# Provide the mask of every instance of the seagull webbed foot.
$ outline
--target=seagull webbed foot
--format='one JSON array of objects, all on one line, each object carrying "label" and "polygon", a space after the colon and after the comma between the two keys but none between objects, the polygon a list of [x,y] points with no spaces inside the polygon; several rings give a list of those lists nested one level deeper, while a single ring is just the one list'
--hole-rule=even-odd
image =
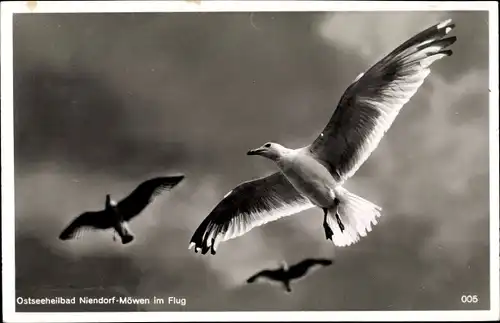
[{"label": "seagull webbed foot", "polygon": [[325,222],[324,221],[323,226],[325,232],[325,236],[327,240],[332,240],[333,234],[333,232],[329,225]]}]

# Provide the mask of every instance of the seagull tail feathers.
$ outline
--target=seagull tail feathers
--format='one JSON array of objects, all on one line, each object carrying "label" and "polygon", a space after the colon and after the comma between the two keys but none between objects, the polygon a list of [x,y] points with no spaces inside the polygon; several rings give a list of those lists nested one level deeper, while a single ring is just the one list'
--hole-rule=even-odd
[{"label": "seagull tail feathers", "polygon": [[340,228],[334,213],[329,212],[327,220],[333,232],[332,240],[335,245],[341,247],[348,246],[354,244],[360,240],[360,237],[366,236],[372,229],[372,225],[376,225],[378,223],[377,218],[381,217],[381,208],[373,203],[358,196],[342,188],[340,189],[341,195],[336,197],[340,200],[337,211],[344,228],[342,232]]},{"label": "seagull tail feathers", "polygon": [[133,241],[135,238],[128,225],[126,222],[119,222],[115,229],[116,231],[119,235],[122,241],[122,244],[127,244]]}]

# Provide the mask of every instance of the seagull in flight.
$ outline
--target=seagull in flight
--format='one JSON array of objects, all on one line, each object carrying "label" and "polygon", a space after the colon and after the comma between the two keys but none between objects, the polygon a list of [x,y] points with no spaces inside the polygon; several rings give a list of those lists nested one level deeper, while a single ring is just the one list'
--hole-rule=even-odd
[{"label": "seagull in flight", "polygon": [[306,259],[288,268],[287,262],[283,262],[279,269],[271,270],[263,270],[259,272],[247,279],[247,283],[251,283],[255,282],[259,278],[265,278],[272,281],[278,281],[282,283],[284,287],[287,292],[292,292],[290,284],[292,280],[297,280],[304,277],[311,268],[317,265],[324,266],[328,266],[334,263],[329,259],[316,259],[312,258],[310,259]]},{"label": "seagull in flight", "polygon": [[241,236],[256,226],[315,207],[323,211],[323,227],[326,239],[340,247],[352,245],[371,230],[381,215],[381,207],[343,188],[343,184],[354,174],[376,148],[402,108],[417,91],[429,74],[431,64],[440,59],[452,55],[452,51],[447,48],[456,41],[456,36],[445,37],[455,26],[450,19],[432,26],[409,39],[356,78],[343,94],[334,112],[326,126],[312,144],[298,149],[287,148],[277,143],[269,142],[258,148],[248,151],[247,155],[257,155],[272,160],[279,170],[271,175],[242,183],[226,195],[202,222],[193,234],[189,247],[204,254],[215,254],[219,243]]},{"label": "seagull in flight", "polygon": [[118,203],[112,200],[109,193],[106,195],[105,206],[104,210],[86,212],[80,215],[67,226],[60,235],[58,239],[65,240],[73,239],[78,236],[83,230],[100,230],[113,229],[120,237],[123,244],[127,244],[134,240],[134,236],[128,226],[128,222],[138,215],[161,193],[174,187],[183,180],[184,175],[177,175],[179,176],[159,177],[150,179],[142,183],[130,194]]}]

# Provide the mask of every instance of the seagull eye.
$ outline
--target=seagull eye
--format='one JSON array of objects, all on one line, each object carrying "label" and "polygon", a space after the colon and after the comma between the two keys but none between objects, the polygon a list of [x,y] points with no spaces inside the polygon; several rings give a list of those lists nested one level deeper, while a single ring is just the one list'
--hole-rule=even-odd
[{"label": "seagull eye", "polygon": [[272,144],[268,143],[264,145],[265,148],[269,148],[271,145]]}]

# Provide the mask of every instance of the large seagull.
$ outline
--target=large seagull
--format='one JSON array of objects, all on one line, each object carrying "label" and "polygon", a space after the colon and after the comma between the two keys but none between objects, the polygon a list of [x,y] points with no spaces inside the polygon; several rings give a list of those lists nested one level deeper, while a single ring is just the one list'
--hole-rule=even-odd
[{"label": "large seagull", "polygon": [[268,142],[259,148],[248,151],[247,155],[258,155],[274,161],[280,171],[269,176],[242,183],[226,195],[194,232],[189,247],[206,254],[210,250],[214,255],[220,242],[238,237],[255,227],[315,207],[321,208],[324,214],[323,225],[325,236],[337,246],[350,246],[371,231],[371,226],[377,224],[377,218],[381,216],[380,207],[342,188],[343,183],[353,175],[376,148],[402,108],[417,91],[429,74],[431,64],[444,57],[452,55],[452,51],[446,48],[456,42],[456,36],[444,38],[455,26],[450,19],[424,30],[399,46],[364,73],[360,74],[343,94],[331,118],[325,128],[311,145],[297,149],[290,149],[276,143]]}]

